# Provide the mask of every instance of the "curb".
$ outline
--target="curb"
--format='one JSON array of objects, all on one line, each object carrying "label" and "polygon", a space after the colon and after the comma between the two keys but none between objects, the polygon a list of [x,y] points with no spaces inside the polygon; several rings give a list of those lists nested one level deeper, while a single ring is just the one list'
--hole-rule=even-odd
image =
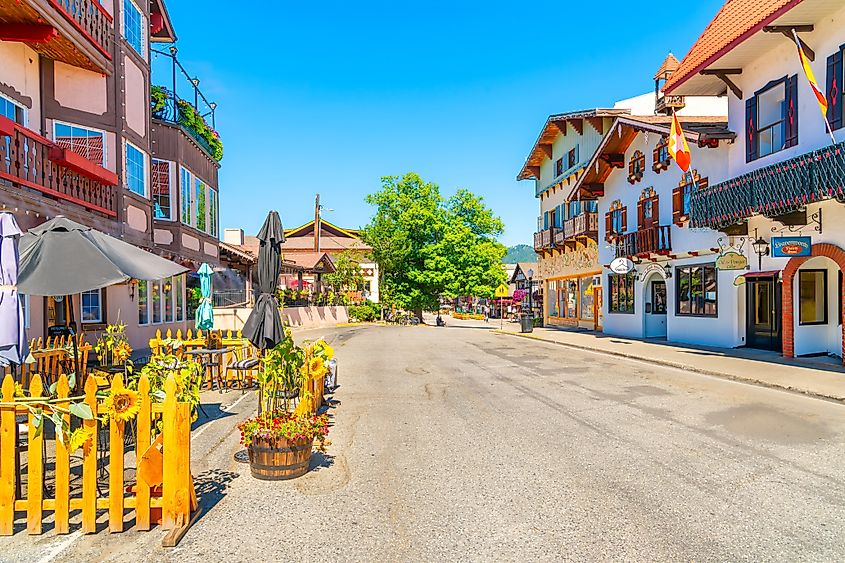
[{"label": "curb", "polygon": [[540,341],[574,349],[640,361],[646,363],[679,369],[690,372],[757,386],[794,393],[840,404],[845,404],[845,397],[833,396],[805,389],[801,389],[764,381],[740,377],[738,376],[701,368],[683,363],[654,359],[628,353],[592,348],[587,346],[554,340],[531,334],[515,333],[494,328],[494,333]]}]

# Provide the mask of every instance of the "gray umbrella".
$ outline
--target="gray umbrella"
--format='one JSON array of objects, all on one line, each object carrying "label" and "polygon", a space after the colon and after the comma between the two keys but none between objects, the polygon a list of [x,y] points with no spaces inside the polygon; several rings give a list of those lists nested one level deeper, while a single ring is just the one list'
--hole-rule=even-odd
[{"label": "gray umbrella", "polygon": [[279,305],[275,295],[281,268],[281,245],[285,239],[281,221],[276,211],[270,211],[257,237],[260,241],[258,264],[258,284],[259,294],[254,307],[244,326],[242,333],[252,344],[262,350],[272,348],[284,338],[284,329],[279,312]]},{"label": "gray umbrella", "polygon": [[18,242],[21,232],[12,213],[2,212],[0,216],[0,365],[11,363],[20,365],[28,354],[23,313],[20,303],[17,289],[18,271]]},{"label": "gray umbrella", "polygon": [[23,294],[51,296],[75,294],[125,282],[131,279],[156,280],[187,272],[187,268],[96,230],[60,216],[28,231],[20,240],[20,267],[18,277],[18,288]]}]

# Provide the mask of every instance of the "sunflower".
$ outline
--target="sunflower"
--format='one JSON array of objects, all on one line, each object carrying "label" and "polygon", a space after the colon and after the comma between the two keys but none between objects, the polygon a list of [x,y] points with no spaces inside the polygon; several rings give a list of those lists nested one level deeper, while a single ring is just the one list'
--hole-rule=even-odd
[{"label": "sunflower", "polygon": [[94,435],[93,431],[90,430],[83,427],[79,427],[72,432],[67,440],[67,450],[72,453],[82,446],[89,447],[91,441]]},{"label": "sunflower", "polygon": [[332,347],[323,341],[322,344],[321,348],[326,360],[330,360],[332,359],[334,355],[334,351]]},{"label": "sunflower", "polygon": [[318,377],[322,375],[325,371],[325,366],[324,362],[321,358],[314,356],[308,361],[307,365],[308,373],[313,377]]},{"label": "sunflower", "polygon": [[104,400],[103,407],[108,417],[112,417],[118,421],[126,421],[137,415],[140,409],[140,400],[137,392],[129,389],[116,389]]}]

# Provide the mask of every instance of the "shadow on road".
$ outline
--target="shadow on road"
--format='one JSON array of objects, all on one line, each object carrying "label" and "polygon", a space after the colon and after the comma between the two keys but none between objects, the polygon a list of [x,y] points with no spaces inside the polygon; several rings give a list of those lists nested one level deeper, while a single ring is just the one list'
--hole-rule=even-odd
[{"label": "shadow on road", "polygon": [[239,477],[239,473],[217,469],[211,469],[195,477],[195,488],[199,504],[203,509],[203,513],[198,520],[201,520],[215,506],[225,497],[232,481]]}]

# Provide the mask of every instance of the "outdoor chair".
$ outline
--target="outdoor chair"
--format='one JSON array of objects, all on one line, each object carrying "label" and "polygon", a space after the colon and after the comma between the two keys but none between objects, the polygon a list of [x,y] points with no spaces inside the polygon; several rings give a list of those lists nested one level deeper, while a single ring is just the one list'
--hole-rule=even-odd
[{"label": "outdoor chair", "polygon": [[259,361],[255,355],[252,346],[246,343],[235,349],[232,355],[232,361],[227,367],[227,381],[230,380],[229,373],[234,371],[234,379],[239,382],[242,393],[244,393],[246,388],[245,381],[245,375],[248,375],[251,383],[253,373],[257,372],[259,365]]}]

